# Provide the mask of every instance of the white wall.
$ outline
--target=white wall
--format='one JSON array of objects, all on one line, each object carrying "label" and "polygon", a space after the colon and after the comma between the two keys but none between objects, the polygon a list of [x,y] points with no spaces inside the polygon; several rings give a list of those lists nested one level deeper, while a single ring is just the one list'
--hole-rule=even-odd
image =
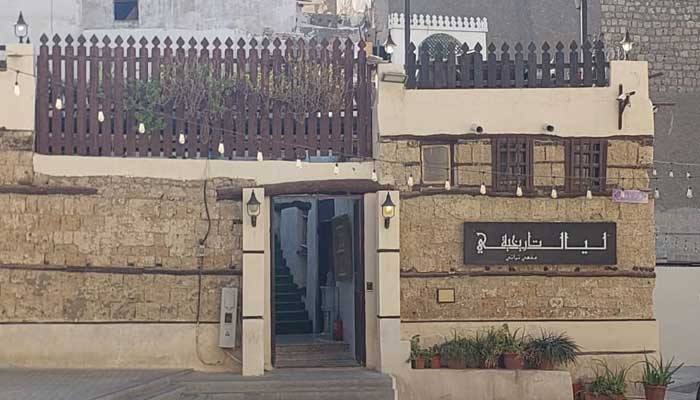
[{"label": "white wall", "polygon": [[675,357],[677,362],[683,362],[689,365],[700,366],[700,267],[656,267],[656,287],[654,293],[654,313],[659,325],[661,347],[661,351],[665,358]]}]

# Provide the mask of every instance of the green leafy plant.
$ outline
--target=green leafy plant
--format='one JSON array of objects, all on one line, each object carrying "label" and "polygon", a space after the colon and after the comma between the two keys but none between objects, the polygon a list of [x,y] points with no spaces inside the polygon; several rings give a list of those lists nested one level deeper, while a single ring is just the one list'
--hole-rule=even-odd
[{"label": "green leafy plant", "polygon": [[518,329],[511,332],[508,324],[504,324],[496,333],[497,334],[498,348],[501,354],[522,354],[525,343],[525,334]]},{"label": "green leafy plant", "polygon": [[529,338],[524,345],[524,353],[527,364],[531,367],[538,367],[545,363],[549,363],[553,366],[572,364],[576,359],[577,354],[581,348],[574,342],[574,340],[565,333],[555,333],[542,330],[540,336]]},{"label": "green leafy plant", "polygon": [[159,111],[165,101],[160,82],[156,80],[144,81],[134,79],[126,81],[124,98],[123,102],[124,110],[132,113],[137,124],[133,127],[129,127],[135,129],[138,124],[144,124],[147,133],[158,132],[166,127],[166,122],[162,115]]},{"label": "green leafy plant", "polygon": [[478,332],[474,336],[474,343],[475,347],[478,351],[479,357],[479,363],[478,368],[498,368],[498,361],[501,354],[500,345],[500,337],[498,331],[492,327],[487,330]]},{"label": "green leafy plant", "polygon": [[643,363],[642,382],[644,385],[653,386],[667,386],[673,383],[673,376],[679,369],[683,367],[683,363],[673,368],[674,357],[668,362],[664,364],[663,356],[660,356],[659,359],[652,358],[651,361],[645,354],[645,359]]},{"label": "green leafy plant", "polygon": [[417,360],[418,359],[427,359],[431,357],[433,353],[431,349],[421,347],[420,342],[420,335],[415,335],[410,339],[411,347],[411,353],[408,362]]},{"label": "green leafy plant", "polygon": [[596,369],[595,374],[595,378],[588,388],[588,391],[594,394],[612,397],[622,395],[625,393],[627,376],[630,370],[636,363],[626,367],[621,367],[611,368],[604,361],[598,360],[594,360],[601,368]]}]

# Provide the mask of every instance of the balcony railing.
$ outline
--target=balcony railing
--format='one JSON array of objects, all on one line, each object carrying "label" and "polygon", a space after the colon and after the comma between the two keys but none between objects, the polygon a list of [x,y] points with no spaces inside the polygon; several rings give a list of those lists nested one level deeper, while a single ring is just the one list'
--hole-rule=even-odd
[{"label": "balcony railing", "polygon": [[504,43],[500,50],[500,56],[496,54],[497,48],[493,43],[489,45],[484,55],[482,46],[478,43],[472,50],[466,43],[460,47],[452,45],[445,46],[439,43],[430,49],[422,45],[416,60],[416,47],[412,43],[409,47],[409,61],[406,67],[407,75],[406,87],[410,89],[499,88],[545,88],[606,86],[608,82],[608,65],[602,40],[594,43],[586,42],[580,47],[573,41],[567,49],[561,41],[552,50],[546,41],[539,49],[533,42],[526,49],[519,43],[512,48]]},{"label": "balcony railing", "polygon": [[[362,157],[371,156],[371,67],[367,62],[364,43],[315,41],[243,40],[190,41],[152,38],[151,42],[143,38],[137,43],[134,38],[91,38],[53,37],[51,46],[45,34],[39,47],[37,90],[37,132],[36,151],[42,154],[130,157],[205,158],[213,157],[226,159],[255,158],[260,151],[266,159],[294,159],[317,156]],[[289,59],[301,57],[312,63],[321,63],[341,72],[348,82],[340,109],[308,110],[292,115],[284,106],[234,92],[226,99],[227,115],[219,121],[214,121],[202,129],[202,121],[186,119],[183,107],[163,106],[156,111],[165,117],[166,127],[152,132],[141,132],[134,114],[125,110],[124,99],[127,83],[131,80],[145,81],[158,79],[163,68],[190,60],[209,63],[223,76],[265,76],[263,85],[273,85],[278,75],[286,73],[284,66]]]}]

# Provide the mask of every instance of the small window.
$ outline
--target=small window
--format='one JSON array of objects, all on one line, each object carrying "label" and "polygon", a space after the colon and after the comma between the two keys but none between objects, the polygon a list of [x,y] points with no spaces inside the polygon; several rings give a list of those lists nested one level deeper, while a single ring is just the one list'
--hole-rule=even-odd
[{"label": "small window", "polygon": [[450,179],[451,164],[450,161],[450,147],[447,145],[430,145],[421,147],[422,159],[422,182],[425,184],[443,184]]},{"label": "small window", "polygon": [[495,192],[515,192],[518,185],[525,191],[532,191],[534,182],[533,175],[533,139],[525,137],[505,137],[492,139],[492,150],[493,161],[492,165],[494,188]]},{"label": "small window", "polygon": [[138,21],[139,17],[138,6],[138,0],[114,0],[114,17],[115,21]]},{"label": "small window", "polygon": [[605,186],[607,162],[607,141],[598,139],[569,139],[566,143],[566,191],[572,193],[582,193],[589,189],[595,193],[600,193],[605,191]]}]

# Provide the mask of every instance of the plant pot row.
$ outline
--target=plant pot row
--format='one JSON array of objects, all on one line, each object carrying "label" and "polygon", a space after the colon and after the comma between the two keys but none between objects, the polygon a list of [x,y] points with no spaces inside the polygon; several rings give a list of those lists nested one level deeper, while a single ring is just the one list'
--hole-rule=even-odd
[{"label": "plant pot row", "polygon": [[[525,363],[523,359],[519,354],[510,353],[502,355],[500,364],[504,369],[511,370],[525,369]],[[413,369],[437,369],[442,368],[442,359],[440,355],[437,355],[430,358],[419,357],[413,360]],[[446,365],[448,369],[467,369],[467,365],[464,360],[454,359],[446,359]],[[540,364],[537,369],[544,370],[554,370],[554,366],[552,363],[547,361]]]}]

